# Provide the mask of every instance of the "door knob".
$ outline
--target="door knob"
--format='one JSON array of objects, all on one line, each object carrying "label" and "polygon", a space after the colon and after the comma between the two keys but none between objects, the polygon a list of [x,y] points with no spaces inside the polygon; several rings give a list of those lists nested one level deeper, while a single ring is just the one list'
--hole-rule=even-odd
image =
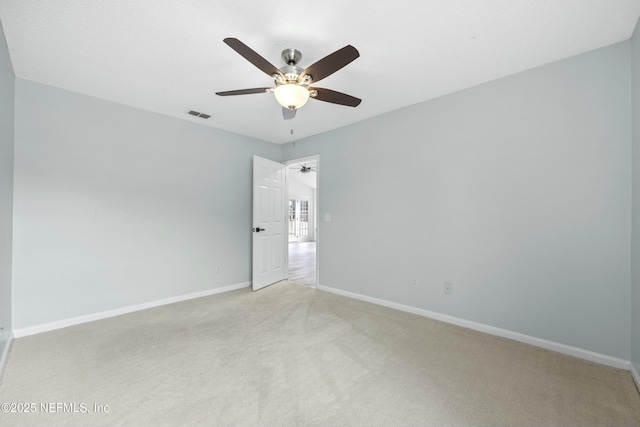
[{"label": "door knob", "polygon": [[252,230],[255,232],[265,231],[265,229],[263,228],[253,228]]}]

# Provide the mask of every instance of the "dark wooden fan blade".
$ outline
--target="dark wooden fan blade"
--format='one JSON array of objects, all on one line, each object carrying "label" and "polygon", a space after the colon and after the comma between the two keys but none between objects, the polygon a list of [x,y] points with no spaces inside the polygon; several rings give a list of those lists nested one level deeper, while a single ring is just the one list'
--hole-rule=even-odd
[{"label": "dark wooden fan blade", "polygon": [[309,90],[314,90],[318,93],[313,99],[331,103],[353,107],[357,107],[361,103],[361,99],[339,92],[327,89],[314,87],[310,87]]},{"label": "dark wooden fan blade", "polygon": [[305,75],[310,75],[312,79],[312,82],[317,82],[327,77],[347,65],[351,62],[359,57],[359,53],[355,47],[348,45],[321,59],[304,70],[297,80],[301,82]]},{"label": "dark wooden fan blade", "polygon": [[217,95],[222,96],[233,96],[238,95],[255,94],[268,92],[271,88],[267,87],[262,87],[264,88],[255,88],[239,90],[226,91],[220,92],[216,92]]},{"label": "dark wooden fan blade", "polygon": [[233,38],[225,38],[223,41],[229,46],[246,59],[269,76],[276,74],[282,75],[282,73],[273,65],[249,47],[237,39]]},{"label": "dark wooden fan blade", "polygon": [[282,111],[284,120],[287,120],[292,119],[295,117],[297,110],[295,109],[291,109],[284,107],[282,107]]}]

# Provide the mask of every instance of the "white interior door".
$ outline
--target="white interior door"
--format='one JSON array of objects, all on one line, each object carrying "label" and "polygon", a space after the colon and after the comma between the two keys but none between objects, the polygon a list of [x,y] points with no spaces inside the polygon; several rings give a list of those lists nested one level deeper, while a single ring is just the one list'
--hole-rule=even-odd
[{"label": "white interior door", "polygon": [[287,243],[287,225],[285,213],[288,201],[285,184],[285,165],[254,155],[253,160],[253,251],[252,274],[252,289],[257,290],[284,279],[286,275],[285,262]]}]

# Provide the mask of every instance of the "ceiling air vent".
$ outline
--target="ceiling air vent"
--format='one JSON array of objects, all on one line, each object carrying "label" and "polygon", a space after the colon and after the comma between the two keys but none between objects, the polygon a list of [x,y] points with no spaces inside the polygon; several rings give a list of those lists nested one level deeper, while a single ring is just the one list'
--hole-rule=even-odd
[{"label": "ceiling air vent", "polygon": [[208,119],[212,116],[207,114],[206,114],[196,111],[192,110],[188,112],[188,114],[193,116],[205,119]]}]

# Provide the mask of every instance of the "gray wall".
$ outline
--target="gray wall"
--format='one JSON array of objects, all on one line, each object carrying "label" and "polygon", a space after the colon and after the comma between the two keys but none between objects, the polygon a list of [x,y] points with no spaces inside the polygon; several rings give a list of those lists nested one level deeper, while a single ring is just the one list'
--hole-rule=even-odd
[{"label": "gray wall", "polygon": [[[630,307],[631,141],[630,42],[624,42],[404,109],[285,146],[284,159],[293,159],[319,153],[321,165],[319,192],[320,244],[319,253],[321,285],[434,311],[628,360],[630,356]],[[444,296],[442,283],[453,282],[453,296]],[[419,288],[409,286],[412,277],[418,278]],[[324,213],[331,213],[331,222],[323,222]],[[376,93],[361,94],[366,102]]]},{"label": "gray wall", "polygon": [[[13,328],[17,329],[147,302],[251,281],[251,167],[253,154],[276,160],[281,159],[281,146],[105,101],[28,81],[16,79],[15,173],[14,178],[14,249]],[[215,265],[221,265],[221,272],[216,274]]]},{"label": "gray wall", "polygon": [[636,371],[640,373],[640,22],[636,27],[631,43],[632,49],[632,80],[633,112],[633,185],[633,209],[632,259],[631,320],[631,359]]},{"label": "gray wall", "polygon": [[11,290],[12,256],[13,170],[14,136],[14,85],[15,79],[3,30],[0,25],[0,329],[0,359],[7,343],[11,329]]}]

